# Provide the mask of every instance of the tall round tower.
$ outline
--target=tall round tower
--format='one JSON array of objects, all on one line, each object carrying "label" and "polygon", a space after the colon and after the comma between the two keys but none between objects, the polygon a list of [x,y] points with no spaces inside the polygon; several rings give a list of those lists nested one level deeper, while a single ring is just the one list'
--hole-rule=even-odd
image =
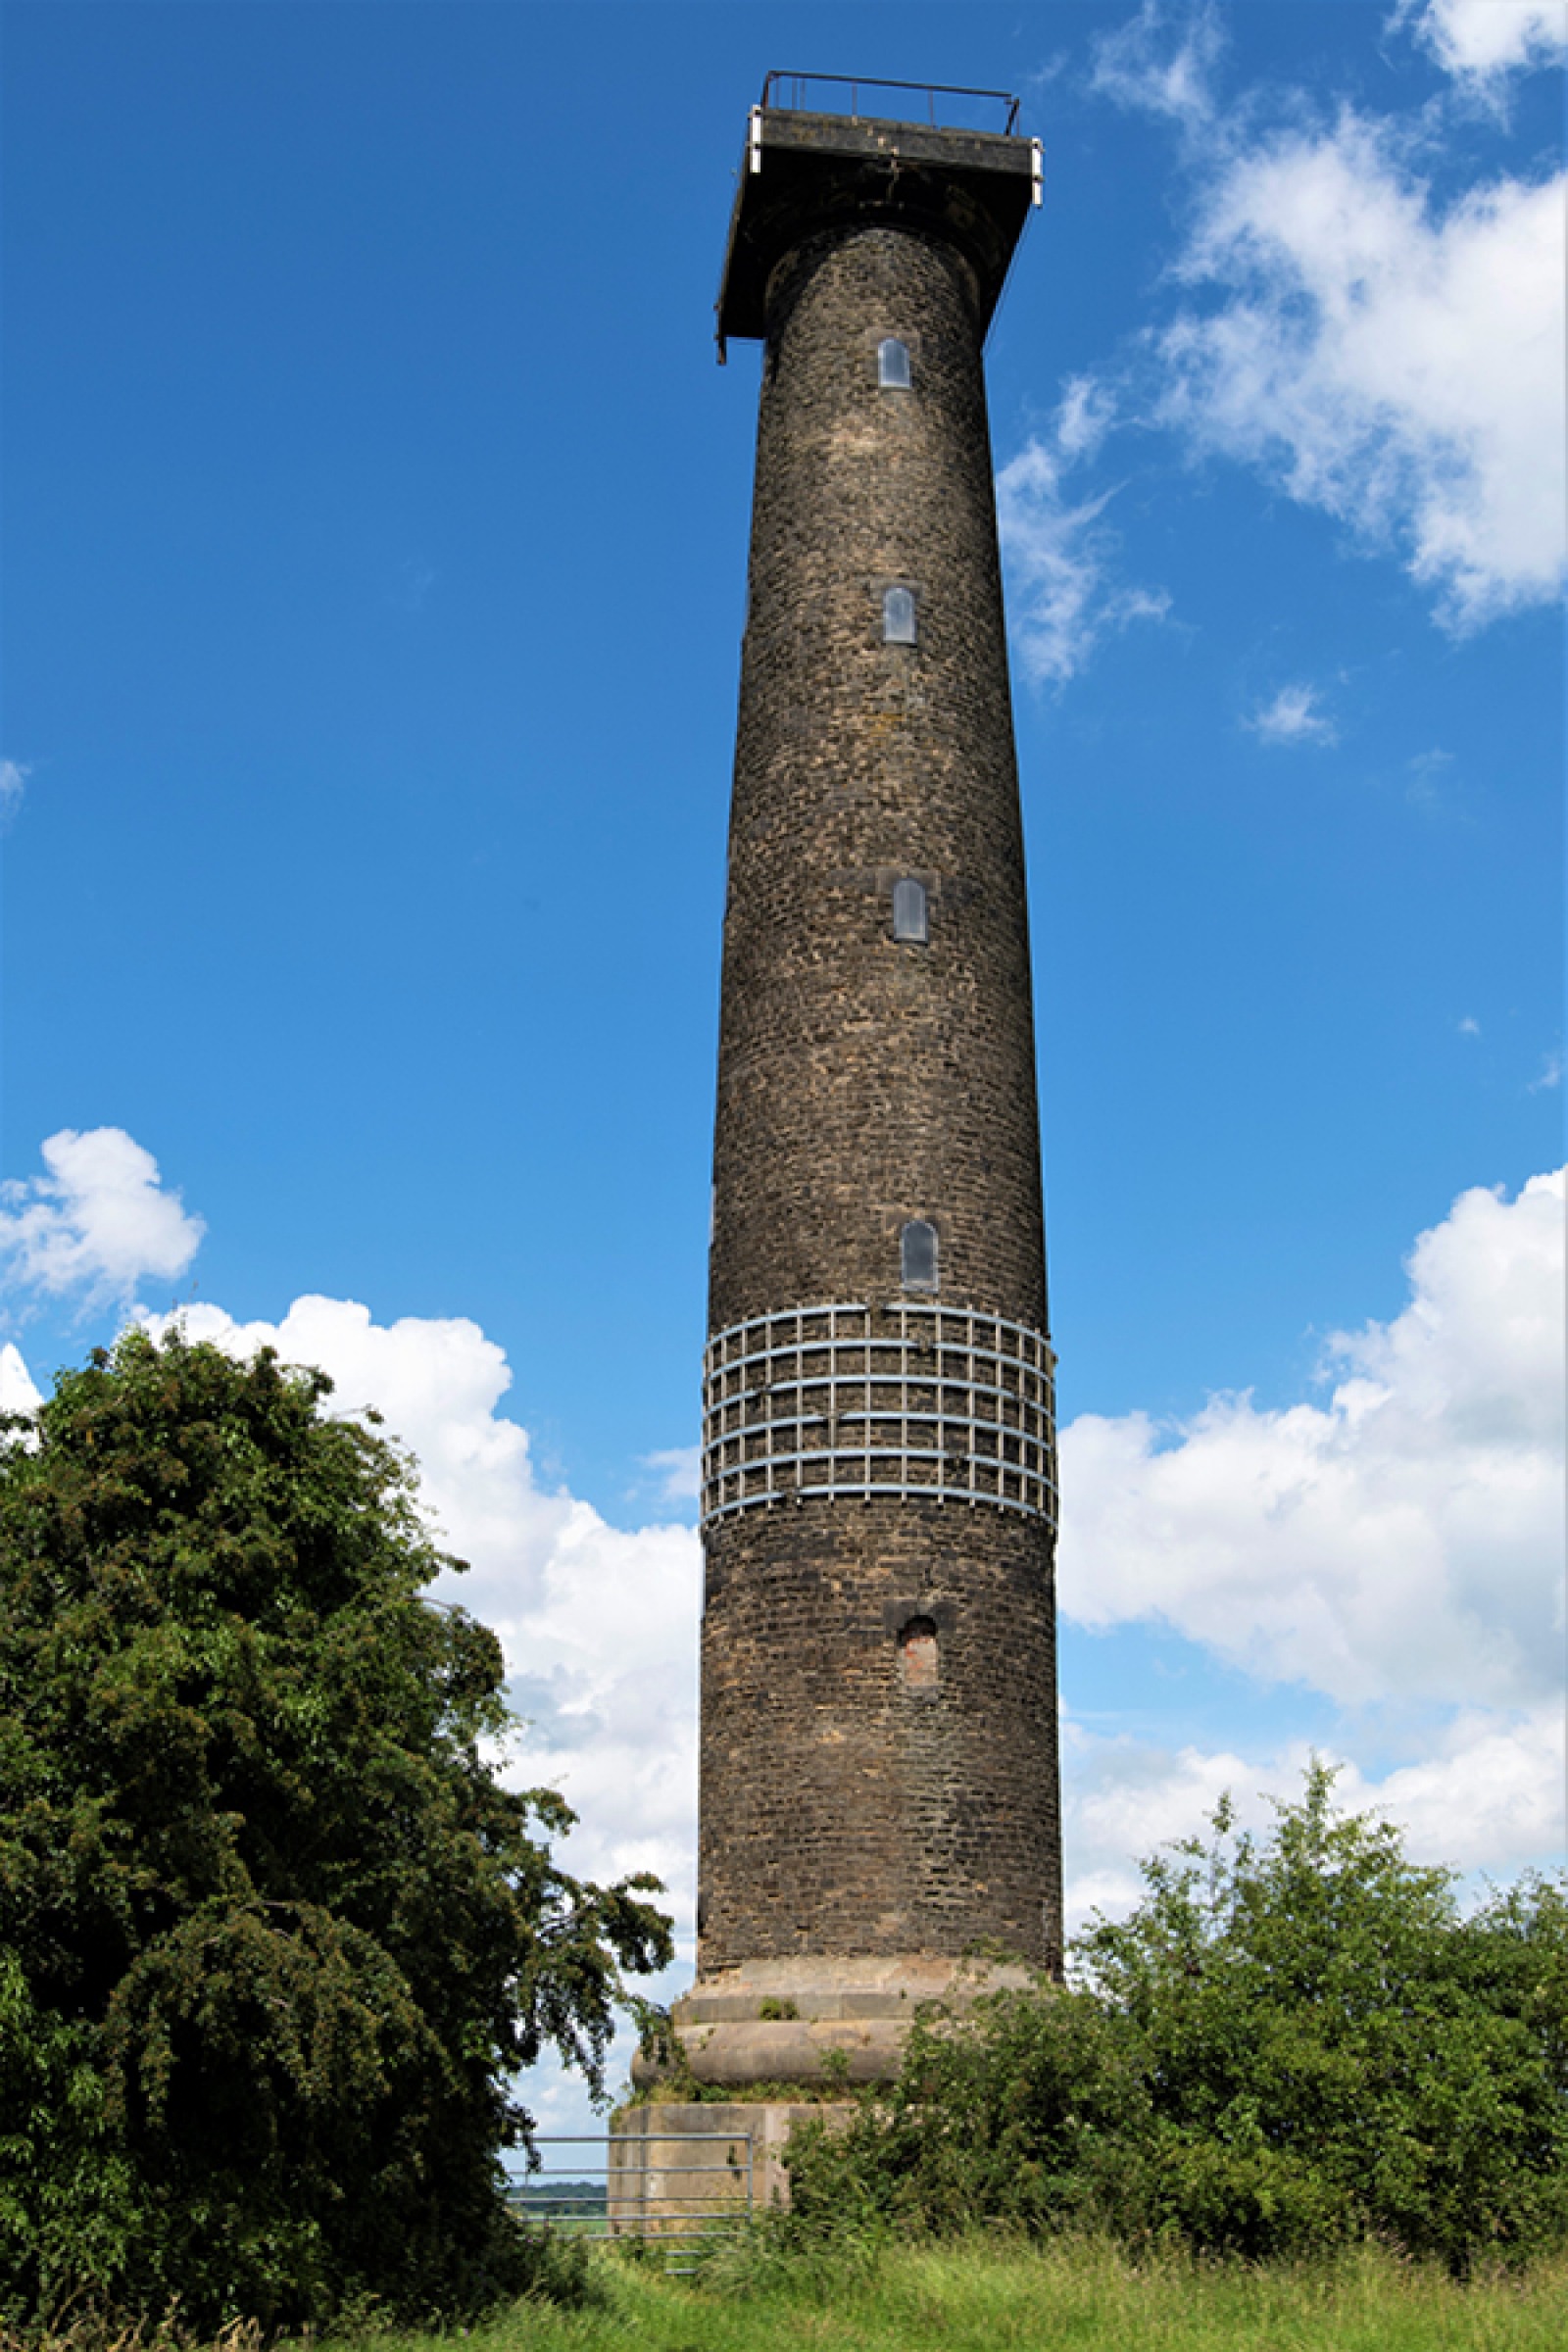
[{"label": "tall round tower", "polygon": [[1054,1595],[1054,1452],[1024,868],[982,358],[987,326],[1040,178],[1036,143],[1009,134],[903,122],[787,107],[774,75],[751,123],[719,301],[719,338],[759,337],[764,348],[725,918],[704,1434],[701,1832],[698,1984],[676,2012],[694,2071],[711,2083],[808,2079],[835,2048],[860,2080],[889,2070],[914,2000],[944,1990],[974,1954],[1054,1968],[1061,1946]]}]

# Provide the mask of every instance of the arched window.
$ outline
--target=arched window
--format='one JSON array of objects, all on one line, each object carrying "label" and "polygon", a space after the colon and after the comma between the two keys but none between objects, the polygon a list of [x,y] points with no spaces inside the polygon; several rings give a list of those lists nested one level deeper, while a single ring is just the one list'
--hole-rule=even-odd
[{"label": "arched window", "polygon": [[935,1292],[939,1287],[938,1262],[938,1237],[934,1225],[922,1219],[910,1219],[903,1225],[901,1235],[901,1279],[904,1288]]},{"label": "arched window", "polygon": [[901,1679],[905,1688],[911,1690],[935,1690],[939,1685],[940,1662],[937,1629],[933,1619],[917,1615],[905,1625],[899,1635]]},{"label": "arched window", "polygon": [[880,387],[907,389],[911,387],[910,359],[908,348],[903,341],[896,338],[886,338],[878,344],[878,382]]},{"label": "arched window", "polygon": [[883,597],[883,636],[885,642],[913,645],[916,641],[916,623],[915,601],[912,591],[904,586],[894,586],[885,590]]},{"label": "arched window", "polygon": [[896,940],[927,945],[929,936],[927,895],[923,885],[917,879],[902,878],[895,883],[893,893],[893,936]]}]

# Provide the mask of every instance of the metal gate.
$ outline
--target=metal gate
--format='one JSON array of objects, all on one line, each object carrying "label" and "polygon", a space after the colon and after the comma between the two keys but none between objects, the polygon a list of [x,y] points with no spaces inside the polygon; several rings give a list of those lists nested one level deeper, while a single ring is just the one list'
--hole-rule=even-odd
[{"label": "metal gate", "polygon": [[512,2180],[507,2202],[523,2218],[570,2235],[608,2243],[643,2243],[662,2254],[665,2271],[678,2274],[693,2271],[704,2241],[750,2219],[754,2208],[752,2136],[746,2133],[682,2132],[678,2139],[646,2139],[608,2134],[534,2134],[537,2168]]}]

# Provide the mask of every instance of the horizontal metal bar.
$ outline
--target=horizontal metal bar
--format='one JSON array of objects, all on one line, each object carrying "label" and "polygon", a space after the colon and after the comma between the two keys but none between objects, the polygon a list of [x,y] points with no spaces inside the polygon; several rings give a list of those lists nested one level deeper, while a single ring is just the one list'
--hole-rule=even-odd
[{"label": "horizontal metal bar", "polygon": [[[1045,1450],[1049,1446],[1049,1431],[912,1411],[908,1414],[874,1415],[871,1420],[927,1425],[933,1431],[966,1432],[985,1442],[978,1450],[975,1445],[896,1443],[872,1433],[857,1443],[845,1436],[816,1443],[801,1443],[802,1436],[819,1425],[824,1416],[795,1417],[752,1425],[714,1437],[703,1449],[705,1468],[713,1472],[760,1465],[769,1460],[948,1458],[984,1463],[1014,1458],[991,1448],[995,1441],[1011,1441]],[[750,1452],[732,1452],[748,1439],[759,1440],[774,1434],[790,1443]],[[857,1428],[868,1428],[866,1415],[838,1415],[840,1426],[853,1422]]]},{"label": "horizontal metal bar", "polygon": [[[534,2133],[531,2140],[535,2146],[583,2145],[616,2148],[642,2146],[645,2142],[643,2134],[555,2134]],[[752,2145],[753,2134],[730,2132],[682,2132],[678,2134],[682,2143],[693,2141],[721,2141],[738,2145]],[[650,2134],[648,2139],[657,2139],[660,2135]]]},{"label": "horizontal metal bar", "polygon": [[1051,1514],[1040,1502],[1024,1496],[946,1486],[838,1484],[804,1485],[796,1489],[761,1492],[715,1502],[703,1513],[706,1520],[714,1521],[747,1509],[808,1499],[933,1499],[943,1504],[984,1504],[1050,1522]]},{"label": "horizontal metal bar", "polygon": [[[1034,1422],[1010,1422],[931,1406],[849,1407],[835,1411],[810,1411],[771,1416],[765,1419],[715,1428],[704,1443],[709,1450],[745,1438],[807,1428],[832,1419],[842,1426],[867,1427],[887,1423],[923,1422],[950,1428],[1024,1438],[1035,1443],[1044,1443],[1043,1433],[1050,1429],[1050,1419],[1042,1411]],[[866,1446],[848,1446],[844,1450],[867,1450]],[[870,1450],[898,1450],[873,1445]]]},{"label": "horizontal metal bar", "polygon": [[767,105],[767,92],[777,82],[795,81],[804,84],[824,83],[853,88],[882,89],[901,88],[935,94],[993,99],[1015,107],[1018,102],[1014,94],[1006,90],[874,77],[800,73],[790,70],[770,70],[764,79],[762,105]]},{"label": "horizontal metal bar", "polygon": [[[1054,1490],[1042,1472],[1021,1464],[979,1465],[996,1473],[996,1484],[988,1485],[957,1479],[925,1479],[881,1480],[834,1475],[846,1466],[842,1458],[823,1474],[808,1475],[795,1482],[749,1484],[769,1466],[766,1462],[735,1467],[712,1477],[708,1483],[718,1504],[730,1499],[788,1499],[797,1494],[855,1492],[873,1495],[902,1494],[963,1500],[972,1498],[989,1501],[1008,1496],[1008,1482],[1017,1491],[1012,1497],[1044,1511],[1047,1501],[1055,1499]],[[788,1457],[788,1465],[806,1470],[809,1459],[825,1463],[825,1457]]]},{"label": "horizontal metal bar", "polygon": [[[927,1323],[950,1323],[1009,1332],[1054,1355],[1048,1336],[1036,1328],[992,1310],[939,1302],[901,1298],[885,1302],[877,1312]],[[797,1307],[780,1308],[745,1318],[710,1335],[708,1344],[710,1350],[745,1333],[770,1326],[850,1315],[867,1316],[872,1310],[864,1301],[820,1301]],[[848,1338],[847,1334],[829,1333],[806,1342],[810,1346],[825,1345],[835,1338]]]}]

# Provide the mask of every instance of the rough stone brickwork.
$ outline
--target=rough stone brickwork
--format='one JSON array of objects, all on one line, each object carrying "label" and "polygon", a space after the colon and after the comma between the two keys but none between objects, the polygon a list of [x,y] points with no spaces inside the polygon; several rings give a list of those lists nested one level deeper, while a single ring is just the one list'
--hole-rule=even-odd
[{"label": "rough stone brickwork", "polygon": [[[938,1229],[941,1303],[981,1307],[1045,1331],[1046,1288],[1023,861],[975,285],[953,245],[907,228],[869,224],[807,240],[776,269],[770,284],[733,807],[724,954],[710,1327],[816,1300],[884,1303],[900,1296],[900,1226],[918,1216]],[[989,1506],[810,1499],[744,1510],[706,1531],[699,1983],[752,1960],[821,1955],[957,1955],[986,1938],[1035,1961],[1055,1959],[1060,1932],[1052,1534],[1045,1522]],[[929,891],[929,944],[894,942],[891,888],[906,875]],[[915,591],[917,643],[883,643],[882,594],[892,584]],[[879,387],[876,345],[891,335],[910,348],[911,389]],[[935,1628],[935,1653],[903,1647],[913,1619]]]},{"label": "rough stone brickwork", "polygon": [[[1043,1330],[1046,1313],[1039,1152],[1021,838],[981,360],[967,274],[955,253],[903,230],[876,228],[808,247],[775,276],[760,412],[725,931],[710,1324],[716,1329],[771,1307],[830,1299],[878,1299],[898,1290],[900,1224],[926,1216],[940,1234],[942,1298],[984,1305]],[[893,942],[892,886],[901,874],[924,881],[931,901],[929,947]],[[897,582],[916,591],[917,644],[883,644],[881,591]],[[876,344],[889,334],[910,345],[913,383],[907,393],[877,387]]]}]

